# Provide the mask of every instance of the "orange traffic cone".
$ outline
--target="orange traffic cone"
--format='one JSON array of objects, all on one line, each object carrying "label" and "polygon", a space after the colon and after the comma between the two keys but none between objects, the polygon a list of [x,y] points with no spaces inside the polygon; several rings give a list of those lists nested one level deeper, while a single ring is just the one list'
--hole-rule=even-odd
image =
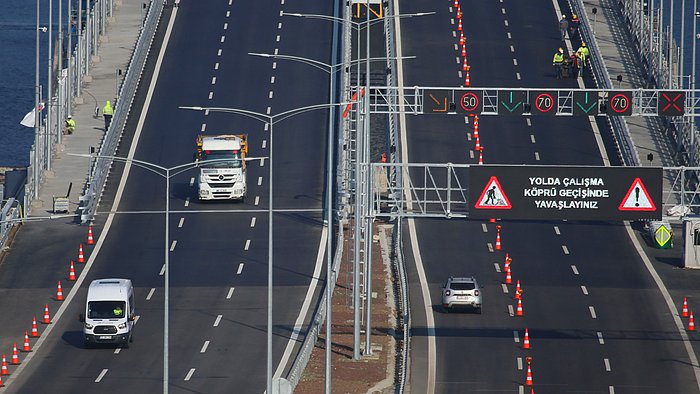
[{"label": "orange traffic cone", "polygon": [[684,298],[682,310],[681,316],[684,317],[688,317],[689,315],[688,308],[687,299],[685,296]]},{"label": "orange traffic cone", "polygon": [[462,17],[461,7],[459,5],[457,8],[457,17],[461,19]]},{"label": "orange traffic cone", "polygon": [[524,340],[523,345],[523,349],[530,349],[530,345],[529,334],[528,328],[525,328]]},{"label": "orange traffic cone", "polygon": [[466,58],[466,45],[462,44],[461,55],[464,58]]},{"label": "orange traffic cone", "polygon": [[523,316],[523,312],[522,301],[521,298],[518,302],[516,312],[516,316]]},{"label": "orange traffic cone", "polygon": [[463,31],[462,22],[461,18],[459,18],[458,21],[459,21],[458,24],[458,31]]},{"label": "orange traffic cone", "polygon": [[51,322],[48,304],[45,305],[43,320],[43,323],[46,324],[50,324]]},{"label": "orange traffic cone", "polygon": [[526,381],[525,385],[528,386],[533,386],[533,380],[531,368],[530,364],[528,363],[527,375],[526,376]]},{"label": "orange traffic cone", "polygon": [[87,244],[90,245],[94,245],[94,241],[92,229],[92,225],[89,225],[88,229],[88,233]]},{"label": "orange traffic cone", "polygon": [[694,316],[692,311],[690,311],[690,315],[688,327],[688,331],[695,331],[695,329]]},{"label": "orange traffic cone", "polygon": [[475,150],[480,150],[481,146],[480,144],[480,140],[478,136],[478,134],[475,138]]},{"label": "orange traffic cone", "polygon": [[31,350],[29,340],[28,332],[26,330],[25,333],[23,347],[23,352],[30,352]]},{"label": "orange traffic cone", "polygon": [[505,283],[508,284],[512,284],[512,281],[511,270],[509,266],[506,270],[506,278]]},{"label": "orange traffic cone", "polygon": [[453,7],[459,7],[459,5],[458,0],[454,0],[454,4]]},{"label": "orange traffic cone", "polygon": [[478,163],[479,165],[483,165],[483,144],[479,149],[479,159]]},{"label": "orange traffic cone", "polygon": [[470,81],[470,73],[471,72],[467,71],[466,72],[464,84],[465,87],[469,87],[471,86]]},{"label": "orange traffic cone", "polygon": [[515,295],[515,299],[520,300],[521,300],[522,291],[519,280],[517,280],[516,285]]},{"label": "orange traffic cone", "polygon": [[17,347],[16,342],[13,345],[13,353],[11,359],[11,364],[16,365],[20,364]]},{"label": "orange traffic cone", "polygon": [[72,260],[70,264],[69,277],[69,281],[75,281],[76,279],[76,275],[73,261]]},{"label": "orange traffic cone", "polygon": [[59,279],[57,287],[57,291],[56,300],[58,301],[62,301],[63,299],[63,294],[61,284]]},{"label": "orange traffic cone", "polygon": [[479,133],[478,120],[475,120],[474,123],[474,136],[477,137],[478,137]]},{"label": "orange traffic cone", "polygon": [[500,234],[501,226],[499,225],[496,226],[497,231],[497,235],[496,239],[495,250],[501,250],[501,239]]},{"label": "orange traffic cone", "polygon": [[85,262],[83,250],[83,247],[82,242],[79,246],[78,260],[76,260],[80,263],[84,263]]},{"label": "orange traffic cone", "polygon": [[459,41],[460,45],[465,45],[465,38],[463,34],[461,34],[460,37]]},{"label": "orange traffic cone", "polygon": [[9,373],[7,366],[6,356],[4,353],[2,356],[2,365],[0,371],[0,375],[8,375]]},{"label": "orange traffic cone", "polygon": [[465,61],[463,61],[462,71],[466,72],[468,68],[467,62]]},{"label": "orange traffic cone", "polygon": [[32,325],[31,330],[31,337],[37,337],[39,336],[38,331],[36,317],[33,317]]}]

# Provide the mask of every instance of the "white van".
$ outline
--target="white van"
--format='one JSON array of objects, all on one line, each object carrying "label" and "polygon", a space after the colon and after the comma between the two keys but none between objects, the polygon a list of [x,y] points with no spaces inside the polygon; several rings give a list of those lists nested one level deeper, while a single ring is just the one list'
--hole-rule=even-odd
[{"label": "white van", "polygon": [[88,291],[84,315],[80,314],[80,321],[84,323],[83,327],[84,339],[86,348],[96,344],[118,344],[127,349],[132,339],[132,332],[136,315],[135,311],[133,286],[129,279],[98,279],[91,282]]}]

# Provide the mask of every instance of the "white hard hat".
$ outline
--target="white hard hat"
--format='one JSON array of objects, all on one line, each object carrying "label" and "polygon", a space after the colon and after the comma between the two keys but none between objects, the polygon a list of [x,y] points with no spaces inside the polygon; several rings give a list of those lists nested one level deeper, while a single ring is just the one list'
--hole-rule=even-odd
[{"label": "white hard hat", "polygon": [[70,115],[67,116],[68,119],[72,119],[72,116]]}]

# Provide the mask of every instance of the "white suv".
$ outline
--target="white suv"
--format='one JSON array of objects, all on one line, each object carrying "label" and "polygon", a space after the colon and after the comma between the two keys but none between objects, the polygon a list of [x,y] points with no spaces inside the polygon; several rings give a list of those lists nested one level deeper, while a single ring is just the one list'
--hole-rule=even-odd
[{"label": "white suv", "polygon": [[482,301],[481,288],[474,277],[449,277],[442,290],[442,305],[446,313],[455,308],[472,308],[479,314],[481,314]]}]

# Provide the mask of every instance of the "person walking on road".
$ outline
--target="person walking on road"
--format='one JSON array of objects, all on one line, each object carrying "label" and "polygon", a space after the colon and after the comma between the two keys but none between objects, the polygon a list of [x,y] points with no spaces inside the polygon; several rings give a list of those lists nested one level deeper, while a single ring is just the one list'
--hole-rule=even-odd
[{"label": "person walking on road", "polygon": [[579,64],[580,62],[578,57],[576,53],[571,52],[569,60],[571,66],[570,68],[571,72],[570,76],[575,79],[576,78],[578,78],[579,68]]},{"label": "person walking on road", "polygon": [[562,77],[562,67],[564,60],[564,53],[563,48],[559,48],[557,52],[554,54],[553,61],[553,65],[555,69],[557,79],[561,79]]},{"label": "person walking on road", "polygon": [[103,115],[105,123],[105,130],[106,132],[109,128],[113,114],[113,109],[109,100],[108,100],[104,106],[103,109]]},{"label": "person walking on road", "polygon": [[583,71],[587,66],[590,53],[588,47],[587,47],[585,42],[582,42],[581,46],[576,52],[576,56],[578,57],[579,61],[579,65],[581,72],[581,76],[583,76]]},{"label": "person walking on road", "polygon": [[569,23],[567,19],[566,20],[566,15],[562,15],[562,16],[559,22],[559,27],[561,35],[561,39],[563,40],[566,38],[566,34],[569,27]]},{"label": "person walking on road", "polygon": [[71,115],[68,115],[66,120],[65,123],[65,130],[64,134],[68,134],[69,135],[73,134],[74,130],[75,130],[76,124],[75,120],[73,119]]},{"label": "person walking on road", "polygon": [[580,24],[580,20],[576,14],[573,14],[571,19],[569,23],[569,37],[573,39],[577,35]]}]

